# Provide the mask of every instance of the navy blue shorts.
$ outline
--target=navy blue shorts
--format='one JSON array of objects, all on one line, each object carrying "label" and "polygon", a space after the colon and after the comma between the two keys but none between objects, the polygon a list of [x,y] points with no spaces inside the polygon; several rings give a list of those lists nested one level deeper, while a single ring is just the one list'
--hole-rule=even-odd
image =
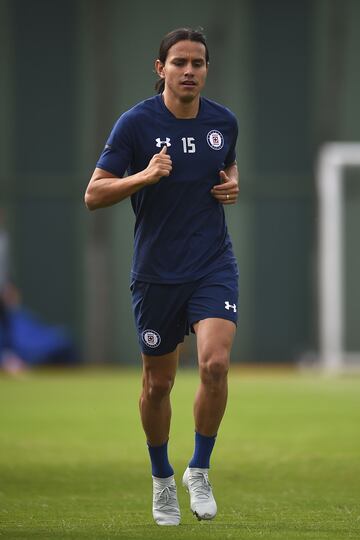
[{"label": "navy blue shorts", "polygon": [[133,310],[141,349],[144,354],[158,356],[174,351],[177,345],[183,341],[194,323],[207,318],[221,318],[237,323],[238,281],[238,272],[236,266],[229,266],[193,282],[178,284],[163,284],[151,283],[135,280],[131,284]]}]

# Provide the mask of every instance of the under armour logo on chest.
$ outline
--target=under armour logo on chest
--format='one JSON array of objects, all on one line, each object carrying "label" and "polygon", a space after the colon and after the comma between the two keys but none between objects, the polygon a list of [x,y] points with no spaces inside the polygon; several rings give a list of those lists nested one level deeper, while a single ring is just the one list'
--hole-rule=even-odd
[{"label": "under armour logo on chest", "polygon": [[168,147],[172,146],[171,145],[170,138],[168,137],[167,136],[165,140],[161,140],[159,137],[155,139],[156,141],[156,147],[160,147],[160,148],[165,145]]},{"label": "under armour logo on chest", "polygon": [[225,309],[230,310],[230,307],[234,312],[235,313],[237,312],[237,308],[235,303],[231,305],[229,301],[225,301]]}]

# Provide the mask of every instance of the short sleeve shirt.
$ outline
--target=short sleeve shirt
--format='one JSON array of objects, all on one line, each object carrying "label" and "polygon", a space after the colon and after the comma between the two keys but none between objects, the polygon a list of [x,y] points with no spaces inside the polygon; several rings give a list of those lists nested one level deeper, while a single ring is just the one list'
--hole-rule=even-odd
[{"label": "short sleeve shirt", "polygon": [[156,283],[183,283],[199,279],[215,269],[236,263],[226,224],[223,206],[211,194],[211,188],[220,182],[219,171],[236,161],[235,148],[238,130],[236,118],[228,109],[206,98],[201,98],[198,116],[192,119],[178,119],[168,110],[159,94],[140,103],[122,115],[115,124],[96,166],[118,176],[120,182],[125,173],[132,175],[145,169],[153,156],[165,145],[172,161],[172,170],[170,176],[161,178],[158,183],[146,186],[131,196],[131,203],[135,214],[134,251],[131,275],[133,279]]}]

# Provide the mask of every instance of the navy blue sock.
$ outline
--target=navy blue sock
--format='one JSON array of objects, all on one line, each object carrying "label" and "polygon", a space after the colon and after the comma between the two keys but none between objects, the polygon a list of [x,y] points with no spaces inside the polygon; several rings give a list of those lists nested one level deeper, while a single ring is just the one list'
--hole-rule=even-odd
[{"label": "navy blue sock", "polygon": [[194,454],[189,464],[189,468],[210,468],[210,457],[216,440],[216,436],[205,436],[195,431],[195,447]]},{"label": "navy blue sock", "polygon": [[167,442],[160,446],[150,446],[148,443],[148,448],[150,456],[152,468],[152,475],[159,478],[166,478],[171,476],[175,473],[169,462],[167,450],[168,442]]}]

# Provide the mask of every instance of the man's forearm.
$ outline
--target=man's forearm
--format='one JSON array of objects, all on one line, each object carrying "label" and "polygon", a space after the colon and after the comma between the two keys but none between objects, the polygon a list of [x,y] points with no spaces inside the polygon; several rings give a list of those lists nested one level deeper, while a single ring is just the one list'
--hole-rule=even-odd
[{"label": "man's forearm", "polygon": [[85,194],[85,204],[89,210],[93,210],[110,206],[115,204],[130,196],[138,191],[146,185],[145,171],[134,174],[125,178],[119,178],[114,176],[104,177],[99,174],[99,169],[97,169],[91,179]]}]

